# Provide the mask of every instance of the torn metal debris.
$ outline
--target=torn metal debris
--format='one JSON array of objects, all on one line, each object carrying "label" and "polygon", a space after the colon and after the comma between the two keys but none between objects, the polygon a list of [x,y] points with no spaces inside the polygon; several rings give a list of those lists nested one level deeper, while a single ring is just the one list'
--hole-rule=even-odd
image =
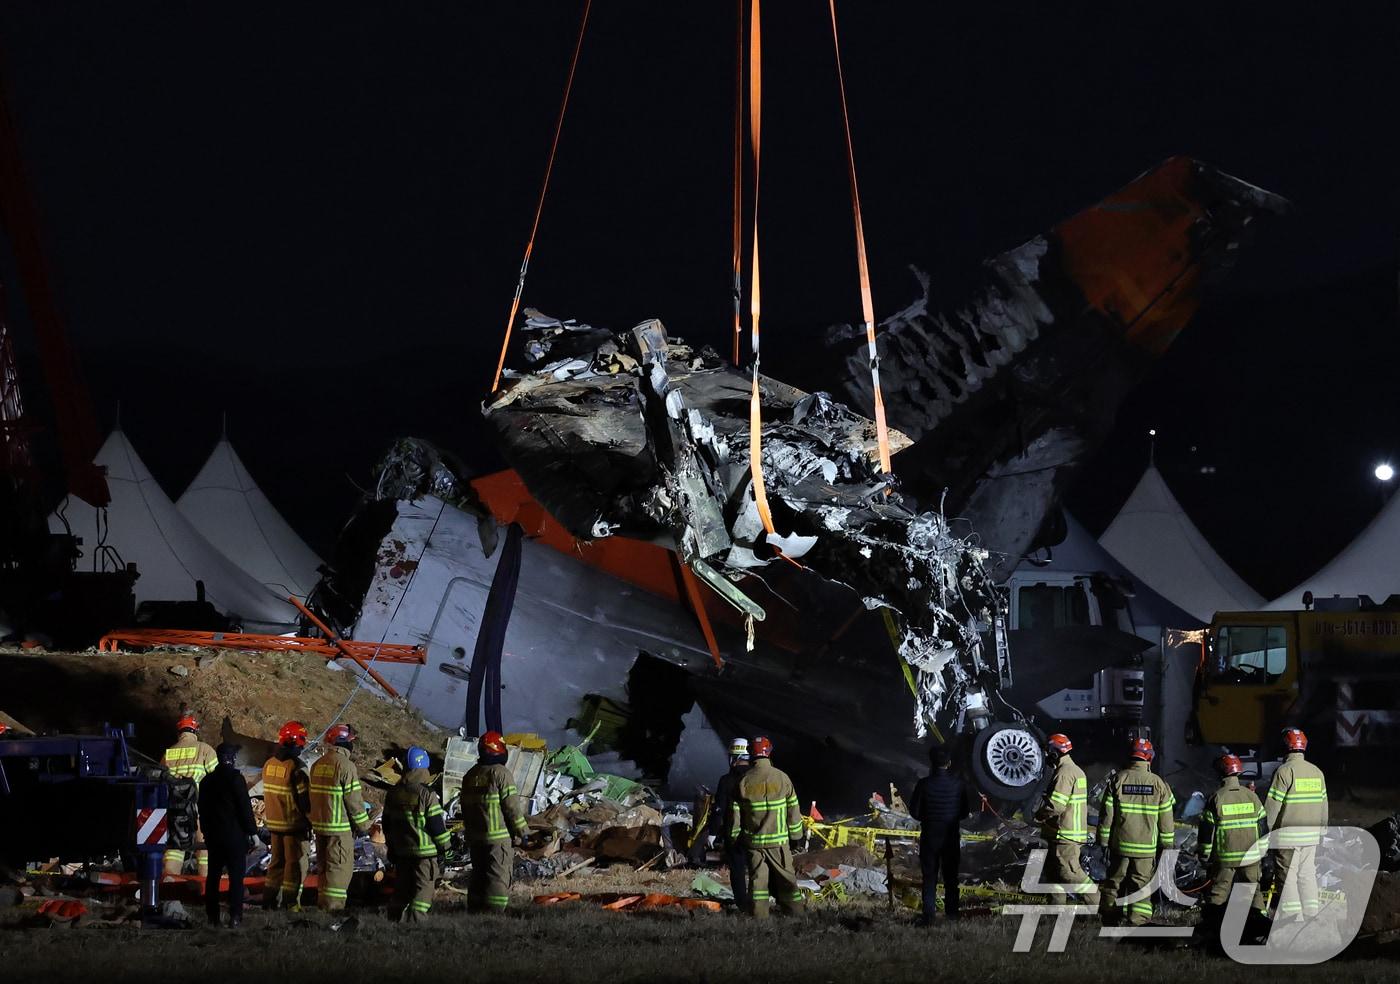
[{"label": "torn metal debris", "polygon": [[[1004,611],[1004,600],[984,568],[987,555],[972,538],[955,536],[940,512],[923,511],[899,495],[891,476],[878,472],[874,424],[823,393],[807,393],[767,377],[761,378],[763,467],[778,537],[767,534],[759,517],[749,465],[748,379],[709,350],[668,338],[660,321],[650,320],[615,336],[534,317],[525,326],[527,373],[510,373],[508,385],[485,410],[501,440],[502,450],[538,501],[578,539],[588,540],[617,535],[663,543],[749,619],[762,620],[762,608],[744,588],[744,579],[786,559],[853,590],[867,609],[885,609],[892,620],[898,653],[911,669],[917,688],[915,727],[919,735],[952,698],[968,717],[988,713],[987,680],[998,678],[997,661],[984,658],[982,638]],[[891,432],[892,451],[908,447],[908,437]]]}]

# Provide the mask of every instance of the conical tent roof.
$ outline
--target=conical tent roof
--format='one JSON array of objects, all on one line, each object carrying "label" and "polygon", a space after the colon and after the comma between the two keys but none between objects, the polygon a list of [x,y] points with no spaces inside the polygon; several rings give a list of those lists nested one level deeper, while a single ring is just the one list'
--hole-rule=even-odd
[{"label": "conical tent roof", "polygon": [[1369,596],[1372,601],[1379,603],[1400,592],[1400,514],[1400,495],[1393,495],[1376,518],[1346,547],[1319,571],[1268,605],[1271,610],[1301,609],[1303,591],[1311,591],[1316,598]]},{"label": "conical tent roof", "polygon": [[292,593],[304,599],[318,579],[317,568],[322,562],[287,523],[258,486],[226,437],[218,442],[199,473],[176,502],[177,509],[210,542],[248,574],[281,597]]},{"label": "conical tent roof", "polygon": [[1266,600],[1249,586],[1221,558],[1188,517],[1153,464],[1148,467],[1126,502],[1100,538],[1100,544],[1144,583],[1179,606],[1207,623],[1218,611],[1250,611],[1262,608]]},{"label": "conical tent roof", "polygon": [[[62,509],[70,529],[82,538],[89,557],[102,541],[115,548],[125,563],[136,563],[140,575],[135,585],[136,600],[193,600],[196,596],[195,581],[204,581],[207,599],[221,612],[237,619],[250,631],[275,631],[296,623],[297,611],[238,567],[197,531],[162,490],[121,430],[114,430],[97,454],[94,461],[106,468],[111,500],[104,519],[95,508],[73,499]],[[64,522],[56,513],[48,519],[51,531],[64,531]]]}]

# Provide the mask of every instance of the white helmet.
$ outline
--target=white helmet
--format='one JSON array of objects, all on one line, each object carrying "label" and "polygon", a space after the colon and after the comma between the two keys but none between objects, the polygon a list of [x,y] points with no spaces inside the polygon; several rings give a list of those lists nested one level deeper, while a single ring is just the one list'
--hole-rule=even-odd
[{"label": "white helmet", "polygon": [[729,753],[730,757],[749,757],[749,743],[746,738],[740,737],[732,740],[729,749]]}]

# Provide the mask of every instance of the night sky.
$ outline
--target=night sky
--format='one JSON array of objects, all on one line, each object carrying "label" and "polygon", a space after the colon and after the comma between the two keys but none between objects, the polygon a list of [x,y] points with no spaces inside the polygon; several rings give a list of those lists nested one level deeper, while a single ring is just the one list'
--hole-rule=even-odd
[{"label": "night sky", "polygon": [[[577,2],[318,4],[62,3],[10,0],[0,7],[5,92],[19,131],[68,325],[104,428],[117,418],[172,497],[195,475],[227,411],[231,438],[265,490],[317,549],[327,552],[381,451],[399,433],[432,438],[485,470],[499,465],[478,420],[527,232],[581,8]],[[1128,404],[1068,505],[1096,533],[1108,521],[1146,464],[1148,426],[1159,428],[1157,461],[1180,499],[1227,559],[1266,596],[1287,589],[1345,545],[1381,504],[1373,463],[1400,453],[1400,318],[1396,317],[1400,189],[1392,144],[1400,79],[1400,14],[1392,4],[1158,6],[843,2],[839,13],[877,312],[888,315],[915,296],[909,263],[930,271],[941,295],[956,297],[975,265],[1094,202],[1172,154],[1189,153],[1292,200],[1294,213],[1261,226],[1234,271]],[[734,7],[726,3],[596,2],[524,301],[547,312],[620,328],[656,315],[677,335],[728,345]],[[860,316],[827,5],[816,0],[766,4],[762,214],[766,372],[801,384],[823,326]],[[30,403],[42,417],[44,393],[12,258],[0,246],[0,271]]]}]

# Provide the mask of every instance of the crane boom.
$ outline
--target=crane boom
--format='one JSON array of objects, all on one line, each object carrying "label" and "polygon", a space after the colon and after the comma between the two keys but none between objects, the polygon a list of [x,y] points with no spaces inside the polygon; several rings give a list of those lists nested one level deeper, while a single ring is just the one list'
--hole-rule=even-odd
[{"label": "crane boom", "polygon": [[[95,418],[53,291],[52,279],[42,245],[35,202],[20,155],[18,136],[3,92],[3,66],[0,66],[0,217],[16,260],[22,291],[30,313],[40,357],[51,398],[52,410],[67,492],[98,508],[109,504],[110,496],[104,469],[92,462],[100,443]],[[26,421],[4,420],[7,444],[26,428]],[[16,388],[12,364],[6,367],[6,391]],[[20,407],[16,391],[14,407]]]}]

